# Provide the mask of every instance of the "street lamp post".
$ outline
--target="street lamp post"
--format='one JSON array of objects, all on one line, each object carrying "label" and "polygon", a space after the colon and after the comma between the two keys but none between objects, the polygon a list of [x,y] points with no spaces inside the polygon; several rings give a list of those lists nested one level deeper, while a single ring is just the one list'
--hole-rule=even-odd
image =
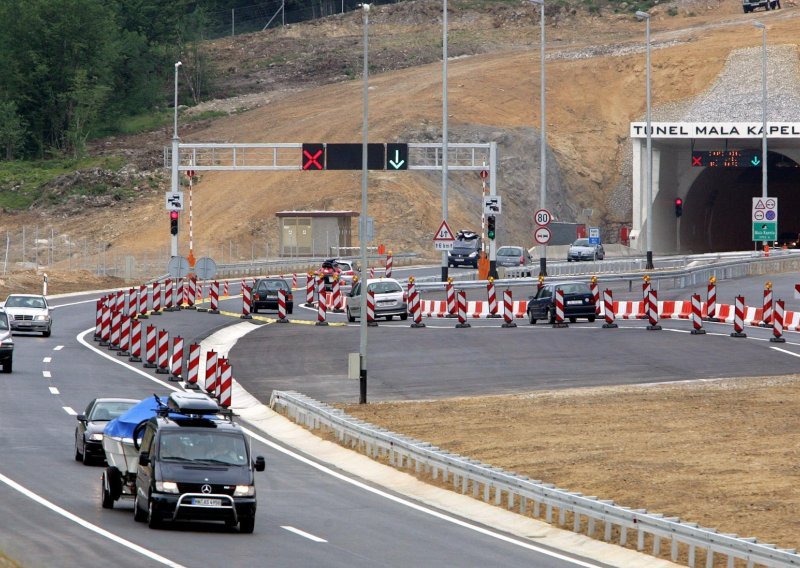
[{"label": "street lamp post", "polygon": [[[766,198],[768,194],[767,189],[767,180],[768,176],[767,165],[767,61],[766,26],[761,22],[755,21],[751,23],[757,28],[761,29],[762,33],[762,134],[762,198]],[[762,246],[767,244],[767,241],[763,241]]]},{"label": "street lamp post", "polygon": [[[534,4],[540,5],[540,198],[539,209],[546,209],[546,109],[545,86],[545,4],[544,0],[529,0]],[[547,246],[542,244],[542,254],[540,258],[540,276],[547,276]]]},{"label": "street lamp post", "polygon": [[646,220],[647,225],[646,238],[647,243],[646,262],[646,269],[650,270],[654,269],[653,258],[653,248],[652,244],[653,236],[653,228],[652,205],[653,197],[652,193],[653,173],[652,137],[651,114],[651,73],[650,52],[651,48],[650,43],[650,14],[642,11],[637,11],[635,16],[646,21],[646,138],[647,160],[647,174],[646,178],[647,190],[647,197]]},{"label": "street lamp post", "polygon": [[[177,61],[174,66],[174,125],[172,145],[171,191],[176,194],[179,190],[179,179],[178,175],[179,157],[179,141],[177,128],[178,110],[178,71],[183,62]],[[178,254],[178,235],[171,235],[171,256],[175,258]]]},{"label": "street lamp post", "polygon": [[359,353],[360,367],[359,404],[367,404],[367,276],[368,272],[367,253],[367,236],[366,232],[368,207],[367,192],[368,163],[368,50],[369,4],[361,4],[364,18],[363,41],[363,106],[362,129],[362,179],[360,229],[359,236],[361,264],[360,324],[360,334]]}]

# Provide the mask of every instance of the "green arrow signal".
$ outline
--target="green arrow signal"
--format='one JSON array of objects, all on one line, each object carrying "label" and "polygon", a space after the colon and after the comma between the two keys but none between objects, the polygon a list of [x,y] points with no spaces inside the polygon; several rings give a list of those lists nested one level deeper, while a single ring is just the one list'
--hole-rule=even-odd
[{"label": "green arrow signal", "polygon": [[389,161],[390,166],[395,169],[400,169],[406,161],[400,159],[400,152],[399,150],[395,150],[395,156],[393,160],[391,158]]},{"label": "green arrow signal", "polygon": [[758,156],[756,156],[751,159],[751,164],[754,166],[758,166],[761,162],[761,161]]}]

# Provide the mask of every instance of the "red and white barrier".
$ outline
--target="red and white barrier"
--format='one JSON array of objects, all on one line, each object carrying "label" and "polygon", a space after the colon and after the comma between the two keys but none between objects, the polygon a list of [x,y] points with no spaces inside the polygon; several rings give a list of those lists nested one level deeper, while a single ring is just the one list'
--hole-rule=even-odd
[{"label": "red and white barrier", "polygon": [[287,314],[287,306],[286,291],[282,289],[278,289],[278,323],[288,323],[289,321],[286,316]]},{"label": "red and white barrier", "polygon": [[139,314],[139,318],[144,319],[148,319],[148,289],[146,285],[139,286],[138,295],[137,310]]},{"label": "red and white barrier", "polygon": [[226,281],[224,281],[223,284],[223,297],[228,297],[229,295],[229,283]]},{"label": "red and white barrier", "polygon": [[768,283],[763,292],[763,301],[761,325],[765,327],[769,327],[772,325],[773,309],[773,294],[771,285]]},{"label": "red and white barrier", "polygon": [[367,287],[367,306],[366,304],[367,312],[367,326],[376,326],[378,325],[375,319],[375,304],[374,291],[371,287]]},{"label": "red and white barrier", "polygon": [[599,292],[599,288],[596,277],[592,277],[590,284],[590,290],[593,296],[594,301],[595,305],[595,314],[600,316],[601,312],[601,305]]},{"label": "red and white barrier", "polygon": [[204,295],[205,281],[196,281],[196,291],[195,306],[198,312],[207,312],[209,308],[203,307],[204,301]]},{"label": "red and white barrier", "polygon": [[232,369],[230,363],[226,360],[221,365],[219,381],[219,404],[224,408],[230,408],[232,400]]},{"label": "red and white barrier", "polygon": [[772,319],[773,335],[770,339],[771,342],[784,343],[786,338],[783,338],[784,325],[785,305],[784,301],[779,299],[775,304],[774,316]]},{"label": "red and white barrier", "polygon": [[210,396],[214,396],[216,385],[217,353],[214,351],[206,351],[205,378],[205,391]]},{"label": "red and white barrier", "polygon": [[472,326],[466,321],[467,313],[467,307],[466,294],[464,290],[459,290],[457,293],[457,310],[458,322],[455,327],[458,328],[467,328]]},{"label": "red and white barrier", "polygon": [[120,337],[119,348],[117,355],[129,356],[130,344],[131,319],[128,315],[121,315]]},{"label": "red and white barrier", "polygon": [[293,273],[292,280],[292,290],[295,290],[297,287],[297,273]]},{"label": "red and white barrier", "polygon": [[187,371],[186,382],[189,388],[196,389],[198,388],[198,380],[200,364],[201,345],[194,343],[189,346],[187,362]]},{"label": "red and white barrier", "polygon": [[157,368],[156,373],[161,374],[167,374],[169,371],[169,333],[165,330],[159,330],[157,337]]},{"label": "red and white barrier", "polygon": [[102,326],[103,307],[106,298],[104,297],[96,301],[96,321],[94,335],[94,340],[99,341],[101,336]]},{"label": "red and white barrier", "polygon": [[695,335],[704,334],[707,332],[702,327],[702,304],[700,294],[693,294],[691,301],[691,319],[693,326],[691,333]]},{"label": "red and white barrier", "polygon": [[408,285],[408,304],[412,321],[411,327],[418,328],[426,327],[422,320],[420,297],[419,293],[414,282],[414,278],[410,277]]},{"label": "red and white barrier", "polygon": [[131,362],[141,362],[142,342],[142,323],[137,319],[131,319],[130,353],[129,360]]},{"label": "red and white barrier", "polygon": [[112,314],[111,333],[109,343],[109,349],[118,349],[120,341],[120,332],[122,313],[121,309],[115,309]]},{"label": "red and white barrier", "polygon": [[153,315],[161,315],[161,300],[162,288],[160,282],[153,282],[152,285],[152,311]]},{"label": "red and white barrier", "polygon": [[173,283],[171,278],[166,278],[163,285],[163,289],[164,311],[172,311],[174,302],[173,292]]},{"label": "red and white barrier", "polygon": [[320,288],[318,289],[317,312],[317,320],[316,325],[321,326],[325,326],[329,323],[326,321],[328,297],[324,289],[324,280],[320,279]]},{"label": "red and white barrier", "polygon": [[447,311],[448,317],[455,317],[457,313],[456,295],[454,286],[449,280],[446,285],[446,293]]},{"label": "red and white barrier", "polygon": [[603,309],[602,309],[605,321],[602,327],[608,329],[616,328],[619,326],[615,322],[615,313],[612,290],[606,289],[603,294]]},{"label": "red and white barrier", "polygon": [[370,267],[369,272],[369,277],[370,279],[374,279],[375,277],[375,271],[374,267]]},{"label": "red and white barrier", "polygon": [[554,327],[566,327],[569,325],[564,322],[565,317],[564,304],[564,294],[562,289],[556,287],[555,294],[555,321],[553,324]]},{"label": "red and white barrier", "polygon": [[509,328],[518,327],[514,321],[514,304],[512,298],[512,294],[511,290],[507,289],[503,291],[503,312],[502,314],[504,322],[500,327]]},{"label": "red and white barrier", "polygon": [[707,318],[711,321],[716,321],[717,317],[717,310],[716,285],[713,283],[709,283],[707,289]]},{"label": "red and white barrier", "polygon": [[145,350],[145,361],[143,366],[147,368],[156,368],[157,352],[157,340],[156,327],[152,325],[148,325],[146,329]]},{"label": "red and white barrier", "polygon": [[242,289],[242,315],[239,317],[242,319],[252,319],[251,311],[252,301],[252,291],[250,287],[244,286]]},{"label": "red and white barrier", "polygon": [[314,302],[315,279],[311,273],[308,272],[306,282],[306,306],[312,306]]},{"label": "red and white barrier", "polygon": [[332,297],[331,312],[341,313],[344,311],[343,306],[340,280],[338,277],[334,277],[333,284]]},{"label": "red and white barrier", "polygon": [[746,337],[746,335],[743,331],[743,329],[745,318],[744,296],[736,296],[735,300],[734,331],[729,335],[732,337]]},{"label": "red and white barrier", "polygon": [[647,315],[649,324],[645,329],[652,330],[662,330],[661,326],[658,324],[659,318],[659,306],[657,298],[657,290],[651,288],[649,291],[647,306]]},{"label": "red and white barrier", "polygon": [[387,254],[386,258],[385,271],[385,276],[389,279],[392,275],[393,261],[393,256],[391,252],[391,251]]},{"label": "red and white barrier", "polygon": [[501,317],[498,313],[498,308],[495,288],[494,279],[490,278],[487,283],[487,292],[489,308],[489,313],[488,317],[493,318]]},{"label": "red and white barrier", "polygon": [[179,336],[173,337],[172,351],[170,361],[170,380],[180,381],[184,372],[182,372],[183,360],[184,340]]},{"label": "red and white barrier", "polygon": [[195,277],[188,280],[188,289],[187,304],[186,309],[195,309],[196,300],[197,296],[197,287],[198,283]]}]

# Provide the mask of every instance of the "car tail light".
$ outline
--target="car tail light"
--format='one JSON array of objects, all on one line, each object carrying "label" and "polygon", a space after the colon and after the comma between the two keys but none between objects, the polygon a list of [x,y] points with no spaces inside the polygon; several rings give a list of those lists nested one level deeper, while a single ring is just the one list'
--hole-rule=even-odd
[{"label": "car tail light", "polygon": [[290,293],[286,296],[286,300],[289,301],[293,301],[293,295],[294,294]]},{"label": "car tail light", "polygon": [[407,293],[405,292],[403,292],[403,301],[406,302],[407,302]]},{"label": "car tail light", "polygon": [[524,257],[521,256],[520,259],[520,264],[521,266],[524,265]]}]

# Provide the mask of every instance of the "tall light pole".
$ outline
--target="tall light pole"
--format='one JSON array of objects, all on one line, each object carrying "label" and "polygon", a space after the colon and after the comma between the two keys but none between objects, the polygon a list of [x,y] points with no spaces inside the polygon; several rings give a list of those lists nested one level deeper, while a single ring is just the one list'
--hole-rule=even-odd
[{"label": "tall light pole", "polygon": [[[762,33],[762,130],[762,198],[766,198],[768,194],[767,189],[767,180],[768,176],[767,165],[767,55],[766,32],[766,26],[761,22],[755,21],[751,23],[757,28],[761,29]],[[763,241],[762,246],[767,244],[767,241]]]},{"label": "tall light pole", "polygon": [[647,243],[646,262],[646,269],[651,271],[654,267],[653,260],[653,221],[652,210],[653,192],[652,188],[653,180],[652,130],[651,121],[651,73],[650,52],[651,48],[650,43],[650,14],[642,11],[637,11],[635,16],[646,21],[646,136],[647,158],[647,173],[646,177],[647,191],[647,197],[646,220],[647,225],[646,238]]},{"label": "tall light pole", "polygon": [[[545,87],[545,11],[544,13],[545,4],[544,0],[529,0],[534,4],[540,5],[540,198],[539,209],[546,209],[546,110]],[[547,246],[543,245],[540,260],[540,276],[547,276]]]},{"label": "tall light pole", "polygon": [[360,227],[359,238],[360,246],[361,268],[360,321],[360,342],[359,353],[360,367],[359,404],[367,404],[367,276],[367,237],[366,233],[368,205],[367,194],[368,161],[368,50],[369,4],[360,4],[364,18],[363,39],[363,106],[362,129],[362,181]]},{"label": "tall light pole", "polygon": [[[179,167],[179,141],[177,128],[178,112],[178,72],[179,68],[183,63],[179,61],[174,64],[174,126],[172,144],[172,155],[171,188],[173,193],[177,193],[179,190],[178,165]],[[178,235],[171,235],[171,256],[175,258],[178,254]]]},{"label": "tall light pole", "polygon": [[[448,30],[447,7],[447,0],[443,0],[443,55],[442,78],[442,219],[447,222],[448,214],[448,204],[447,200],[448,182],[448,122],[447,89]],[[442,282],[446,282],[448,277],[448,250],[442,250],[442,267],[441,272],[442,278]]]}]

